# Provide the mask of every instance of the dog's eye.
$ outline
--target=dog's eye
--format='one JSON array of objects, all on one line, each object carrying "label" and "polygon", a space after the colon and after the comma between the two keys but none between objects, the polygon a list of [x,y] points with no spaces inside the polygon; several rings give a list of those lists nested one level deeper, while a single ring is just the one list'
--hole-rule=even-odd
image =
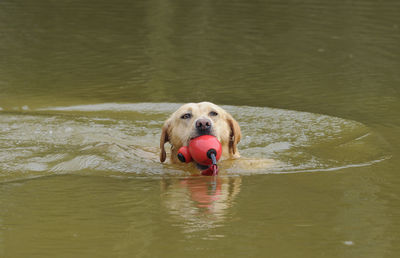
[{"label": "dog's eye", "polygon": [[189,119],[193,116],[191,115],[193,114],[187,113],[183,115],[182,114],[181,119]]},{"label": "dog's eye", "polygon": [[213,111],[212,111],[208,114],[211,116],[216,116],[219,114],[217,112]]}]

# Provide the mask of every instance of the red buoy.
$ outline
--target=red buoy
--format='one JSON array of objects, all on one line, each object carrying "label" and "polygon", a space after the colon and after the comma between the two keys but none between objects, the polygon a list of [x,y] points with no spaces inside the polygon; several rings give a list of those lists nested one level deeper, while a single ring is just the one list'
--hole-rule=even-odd
[{"label": "red buoy", "polygon": [[199,164],[204,165],[213,165],[213,155],[215,158],[215,162],[221,158],[222,148],[221,144],[215,136],[207,135],[203,135],[193,139],[189,142],[189,146],[184,146],[179,149],[178,153],[178,157],[180,161],[188,163],[193,159],[195,161]]},{"label": "red buoy", "polygon": [[211,154],[213,153],[215,156],[216,160],[219,160],[221,156],[222,150],[221,144],[215,136],[208,135],[204,135],[196,138],[190,141],[189,146],[189,151],[191,155],[193,160],[202,165],[211,165],[212,163],[212,159]]}]

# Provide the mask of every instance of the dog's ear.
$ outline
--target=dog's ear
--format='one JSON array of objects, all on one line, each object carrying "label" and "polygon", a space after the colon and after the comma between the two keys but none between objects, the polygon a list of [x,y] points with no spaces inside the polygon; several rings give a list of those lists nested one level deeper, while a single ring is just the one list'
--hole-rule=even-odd
[{"label": "dog's ear", "polygon": [[241,130],[239,125],[237,121],[229,114],[228,115],[227,120],[231,130],[230,134],[229,145],[229,150],[232,155],[235,155],[237,152],[238,154],[237,145],[242,137],[241,134]]},{"label": "dog's ear", "polygon": [[166,153],[165,148],[164,146],[166,142],[169,142],[169,132],[168,134],[170,124],[168,120],[163,124],[162,131],[160,139],[160,161],[163,162],[166,160]]}]

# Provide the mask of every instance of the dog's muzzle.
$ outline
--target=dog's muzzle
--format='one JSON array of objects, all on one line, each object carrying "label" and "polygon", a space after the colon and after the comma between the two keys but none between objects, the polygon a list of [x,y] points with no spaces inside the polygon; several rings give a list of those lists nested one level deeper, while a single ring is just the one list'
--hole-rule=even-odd
[{"label": "dog's muzzle", "polygon": [[212,130],[212,121],[210,119],[202,118],[200,119],[198,119],[195,123],[195,127],[199,135],[203,135],[210,134]]}]

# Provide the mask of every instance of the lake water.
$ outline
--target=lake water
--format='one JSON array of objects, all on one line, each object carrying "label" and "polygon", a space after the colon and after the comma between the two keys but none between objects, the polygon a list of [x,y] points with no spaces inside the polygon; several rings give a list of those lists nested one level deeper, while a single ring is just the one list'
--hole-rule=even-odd
[{"label": "lake water", "polygon": [[[400,177],[398,173],[400,150],[400,1],[334,1],[323,0],[245,1],[145,1],[3,0],[0,4],[0,257],[322,257],[398,257],[400,253]],[[239,167],[232,161],[220,161],[221,172],[217,178],[196,176],[184,165],[161,164],[158,160],[161,127],[166,118],[184,102],[210,101],[222,106],[234,116],[242,128],[243,138],[238,147],[244,159],[275,159],[275,165],[263,168]]]}]

